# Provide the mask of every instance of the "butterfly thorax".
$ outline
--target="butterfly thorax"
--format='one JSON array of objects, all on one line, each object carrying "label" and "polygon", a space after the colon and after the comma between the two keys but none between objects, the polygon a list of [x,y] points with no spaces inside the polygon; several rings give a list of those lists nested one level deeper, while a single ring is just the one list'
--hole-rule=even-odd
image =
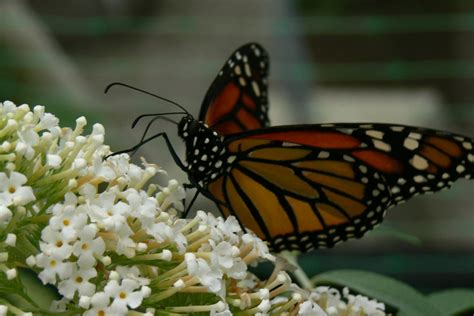
[{"label": "butterfly thorax", "polygon": [[196,120],[190,116],[185,116],[180,122],[178,126],[178,135],[184,140],[186,147],[186,171],[192,183],[200,185],[201,187],[213,180],[223,171],[226,166],[228,155],[223,144],[222,139],[219,135],[205,124]]}]

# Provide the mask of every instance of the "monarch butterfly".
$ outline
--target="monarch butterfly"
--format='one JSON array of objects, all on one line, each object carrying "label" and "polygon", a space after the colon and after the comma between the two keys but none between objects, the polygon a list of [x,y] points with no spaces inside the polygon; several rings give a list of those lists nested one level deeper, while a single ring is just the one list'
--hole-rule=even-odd
[{"label": "monarch butterfly", "polygon": [[[203,101],[198,121],[181,106],[166,99],[184,111],[141,115],[134,123],[146,116],[156,116],[154,120],[165,115],[184,115],[178,124],[178,134],[186,144],[186,163],[180,161],[166,134],[160,133],[141,141],[136,147],[120,152],[128,152],[157,137],[163,136],[177,165],[187,173],[191,184],[201,193],[215,202],[225,216],[234,215],[245,226],[267,241],[274,252],[292,248],[302,251],[331,247],[350,238],[358,238],[382,221],[387,209],[416,195],[440,190],[448,187],[459,177],[471,178],[474,172],[474,160],[473,141],[467,137],[430,129],[400,125],[364,123],[293,125],[269,127],[267,99],[267,80],[269,68],[268,54],[259,44],[249,43],[237,49],[226,62],[210,87]],[[151,94],[145,91],[120,83],[108,85],[122,85]]]}]

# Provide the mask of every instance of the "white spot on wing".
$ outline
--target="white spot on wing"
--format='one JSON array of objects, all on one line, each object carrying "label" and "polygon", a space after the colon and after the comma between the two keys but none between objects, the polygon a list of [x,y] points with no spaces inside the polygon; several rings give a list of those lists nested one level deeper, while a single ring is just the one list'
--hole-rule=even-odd
[{"label": "white spot on wing", "polygon": [[367,135],[373,137],[373,138],[382,139],[384,134],[382,131],[373,130],[369,130],[365,132]]},{"label": "white spot on wing", "polygon": [[257,82],[253,81],[252,82],[252,87],[254,92],[257,97],[261,96],[260,95],[260,90],[258,85]]},{"label": "white spot on wing", "polygon": [[[424,176],[420,175],[416,175],[413,179],[416,183],[421,183],[426,182],[426,178]],[[412,191],[411,187],[410,190],[411,191]]]},{"label": "white spot on wing", "polygon": [[418,133],[412,132],[410,133],[409,133],[408,137],[418,140],[421,139],[422,135]]},{"label": "white spot on wing", "polygon": [[244,64],[245,74],[249,77],[251,77],[252,74],[251,73],[250,67],[248,63],[246,63]]},{"label": "white spot on wing", "polygon": [[382,141],[377,139],[373,139],[372,141],[375,147],[378,149],[388,152],[390,152],[391,148],[392,147],[388,144]]},{"label": "white spot on wing", "polygon": [[456,167],[456,171],[459,173],[461,173],[465,171],[465,167],[463,165],[459,165]]},{"label": "white spot on wing", "polygon": [[329,156],[329,152],[323,151],[321,151],[319,152],[317,157],[323,159],[328,158]]},{"label": "white spot on wing", "polygon": [[418,141],[414,139],[410,138],[405,138],[404,143],[404,147],[410,150],[412,150],[416,149],[419,145]]},{"label": "white spot on wing", "polygon": [[237,65],[234,69],[235,74],[240,75],[241,75],[241,70],[240,66]]},{"label": "white spot on wing", "polygon": [[427,168],[428,168],[429,164],[427,160],[419,155],[417,154],[416,153],[410,161],[410,164],[415,168],[419,170],[423,170]]},{"label": "white spot on wing", "polygon": [[400,132],[404,130],[405,127],[401,126],[394,126],[390,127],[391,130],[396,132]]}]

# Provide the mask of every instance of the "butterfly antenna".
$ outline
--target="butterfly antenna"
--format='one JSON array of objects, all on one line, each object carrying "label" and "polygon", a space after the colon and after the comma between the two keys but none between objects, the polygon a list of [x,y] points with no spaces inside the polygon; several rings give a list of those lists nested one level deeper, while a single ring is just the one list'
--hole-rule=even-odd
[{"label": "butterfly antenna", "polygon": [[[175,115],[180,114],[180,115],[185,114],[187,113],[181,112],[164,112],[166,113],[162,113],[144,114],[139,116],[134,120],[132,124],[132,127],[133,129],[142,118],[151,116],[160,117],[166,115]],[[167,121],[174,122],[174,121],[170,119],[166,119],[169,120]],[[154,120],[150,121],[153,122]],[[163,119],[165,119],[164,116]]]},{"label": "butterfly antenna", "polygon": [[[144,141],[149,130],[154,121],[159,120],[157,119],[162,119],[172,123],[176,125],[179,123],[167,117],[159,116],[157,116],[151,120],[150,121],[147,125],[139,143],[140,144],[144,143]],[[135,154],[136,152],[141,146],[140,146],[131,151],[131,156]]]},{"label": "butterfly antenna", "polygon": [[178,107],[185,112],[182,114],[189,114],[189,113],[184,107],[177,103],[173,101],[157,95],[153,93],[143,90],[127,84],[119,82],[115,82],[110,84],[105,88],[104,93],[107,94],[110,89],[114,86],[121,86],[134,90],[144,93],[157,98],[172,104]]}]

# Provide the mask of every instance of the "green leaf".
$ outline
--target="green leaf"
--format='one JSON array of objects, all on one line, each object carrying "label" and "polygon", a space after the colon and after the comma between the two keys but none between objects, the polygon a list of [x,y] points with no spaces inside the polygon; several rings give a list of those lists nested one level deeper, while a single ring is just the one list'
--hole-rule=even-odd
[{"label": "green leaf", "polygon": [[413,288],[408,285],[389,277],[370,272],[354,270],[336,270],[320,274],[312,278],[313,285],[329,285],[341,287],[347,287],[370,298],[374,298],[398,310],[397,316],[405,315],[416,316],[424,316],[428,315],[435,316],[442,316],[441,312],[424,296]]},{"label": "green leaf", "polygon": [[418,246],[422,244],[422,241],[418,236],[410,234],[397,228],[385,224],[378,227],[372,231],[370,233],[371,236],[381,236],[385,237],[385,236],[400,240],[405,242],[409,244]]},{"label": "green leaf", "polygon": [[433,293],[428,296],[428,300],[435,306],[442,311],[444,315],[456,315],[465,313],[470,312],[474,312],[474,289],[450,289],[434,293]]},{"label": "green leaf", "polygon": [[56,291],[50,286],[43,285],[41,281],[38,279],[37,274],[30,270],[24,269],[18,269],[19,275],[27,295],[35,305],[44,310],[48,310],[53,300],[57,300],[61,298]]}]

